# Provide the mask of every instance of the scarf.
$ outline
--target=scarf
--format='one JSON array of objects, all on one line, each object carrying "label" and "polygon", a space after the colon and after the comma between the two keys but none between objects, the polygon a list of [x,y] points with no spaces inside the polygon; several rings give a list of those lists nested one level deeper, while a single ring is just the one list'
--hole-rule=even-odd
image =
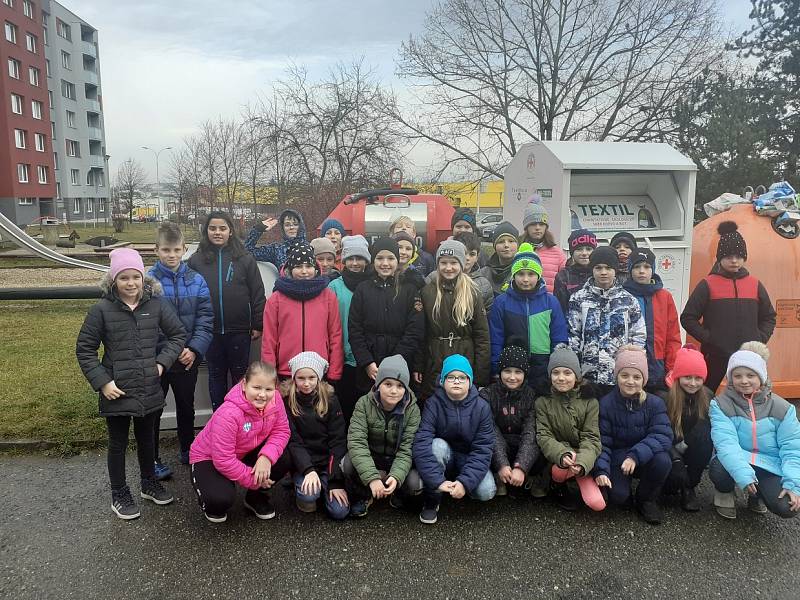
[{"label": "scarf", "polygon": [[355,292],[355,290],[360,283],[369,280],[372,274],[367,268],[361,272],[353,272],[346,269],[342,271],[341,276],[345,285],[351,292]]},{"label": "scarf", "polygon": [[328,282],[328,278],[321,276],[317,276],[311,279],[305,280],[293,279],[282,275],[275,283],[273,290],[279,292],[296,301],[304,301],[312,299],[320,295],[327,288]]}]

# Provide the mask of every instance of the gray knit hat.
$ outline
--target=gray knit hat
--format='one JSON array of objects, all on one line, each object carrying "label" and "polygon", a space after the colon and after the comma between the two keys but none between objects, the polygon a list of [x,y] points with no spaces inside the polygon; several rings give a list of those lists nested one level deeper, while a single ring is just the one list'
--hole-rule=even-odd
[{"label": "gray knit hat", "polygon": [[313,248],[315,257],[325,253],[336,255],[336,249],[334,243],[329,239],[325,237],[315,238],[316,239],[311,240],[310,244]]},{"label": "gray knit hat", "polygon": [[353,256],[362,257],[369,263],[371,260],[368,243],[364,236],[360,235],[354,235],[350,236],[346,236],[342,238],[342,261]]},{"label": "gray knit hat", "polygon": [[406,362],[402,355],[397,354],[383,359],[379,366],[377,373],[376,381],[375,385],[378,386],[384,380],[388,378],[399,380],[408,390],[410,383],[410,379],[409,370]]},{"label": "gray knit hat", "polygon": [[437,265],[441,257],[447,257],[456,259],[460,264],[463,271],[466,260],[466,247],[462,242],[452,239],[448,239],[441,243],[436,253],[436,261]]},{"label": "gray knit hat", "polygon": [[315,372],[320,380],[324,377],[329,365],[329,363],[317,353],[312,351],[305,351],[298,354],[288,361],[292,377],[294,377],[297,371],[303,368],[310,368]]},{"label": "gray knit hat", "polygon": [[537,223],[549,224],[549,216],[545,207],[540,204],[530,202],[526,207],[523,214],[523,230],[532,224]]},{"label": "gray knit hat", "polygon": [[564,344],[558,344],[552,353],[549,360],[548,367],[548,374],[558,367],[564,367],[572,370],[577,378],[581,378],[581,369],[578,357],[574,351],[568,346]]}]

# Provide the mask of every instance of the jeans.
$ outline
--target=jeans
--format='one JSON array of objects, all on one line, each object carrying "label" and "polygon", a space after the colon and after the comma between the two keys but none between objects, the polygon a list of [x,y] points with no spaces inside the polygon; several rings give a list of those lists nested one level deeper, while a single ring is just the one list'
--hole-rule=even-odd
[{"label": "jeans", "polygon": [[208,379],[210,400],[214,411],[222,405],[224,398],[230,387],[228,383],[228,373],[230,373],[232,384],[238,383],[244,376],[249,365],[251,339],[249,333],[233,333],[219,334],[215,333],[205,357],[208,368]]},{"label": "jeans", "polygon": [[126,486],[126,471],[125,467],[126,455],[129,439],[130,424],[132,419],[136,444],[141,480],[154,479],[154,455],[153,440],[154,423],[158,418],[158,413],[154,412],[142,417],[120,416],[112,416],[106,417],[106,421],[108,433],[108,445],[107,462],[110,481],[112,490],[120,490]]},{"label": "jeans", "polygon": [[672,466],[671,455],[667,452],[657,452],[646,465],[637,465],[632,475],[622,474],[621,465],[612,466],[611,472],[609,477],[612,485],[611,489],[603,488],[607,492],[610,502],[617,505],[625,504],[631,496],[631,478],[638,478],[640,482],[636,493],[637,501],[641,502],[655,500],[660,493],[661,489],[671,470]]},{"label": "jeans", "polygon": [[[197,363],[195,363],[189,371],[185,370],[182,366],[165,371],[161,378],[161,384],[165,397],[170,387],[172,388],[175,401],[177,430],[180,450],[188,452],[194,437],[194,393],[198,376]],[[160,421],[164,409],[157,411],[158,417],[154,424],[154,456],[160,463]]]},{"label": "jeans", "polygon": [[329,494],[328,479],[327,473],[318,474],[321,482],[321,490],[315,494],[305,494],[300,490],[304,479],[304,475],[298,473],[294,475],[295,493],[298,501],[306,503],[315,503],[324,493],[326,511],[330,517],[336,520],[340,520],[344,519],[348,516],[350,508],[348,506],[341,504],[336,500],[331,498]]},{"label": "jeans", "polygon": [[[791,511],[788,496],[778,498],[782,488],[781,477],[757,466],[753,466],[757,480],[756,486],[758,491],[758,495],[764,503],[769,511],[781,517],[786,518],[796,517],[799,513]],[[733,493],[736,483],[716,456],[709,465],[709,476],[716,490],[723,493]]]},{"label": "jeans", "polygon": [[[351,498],[351,502],[362,500],[367,500],[372,497],[372,493],[368,485],[361,480],[351,461],[350,457],[348,452],[343,459],[341,464],[342,470],[345,476],[348,490],[348,494]],[[394,493],[405,497],[419,495],[424,487],[417,471],[412,468],[404,480],[402,484]],[[386,464],[382,464],[382,461],[373,457],[382,479],[385,480],[391,468],[391,463]]]},{"label": "jeans", "polygon": [[[434,438],[432,445],[432,452],[437,461],[444,471],[446,476],[456,477],[467,460],[469,455],[453,451],[450,446],[444,439]],[[488,469],[483,478],[475,489],[467,492],[471,498],[482,501],[492,500],[496,493],[496,483],[490,468]],[[425,487],[426,501],[438,501],[441,497],[441,492]]]}]

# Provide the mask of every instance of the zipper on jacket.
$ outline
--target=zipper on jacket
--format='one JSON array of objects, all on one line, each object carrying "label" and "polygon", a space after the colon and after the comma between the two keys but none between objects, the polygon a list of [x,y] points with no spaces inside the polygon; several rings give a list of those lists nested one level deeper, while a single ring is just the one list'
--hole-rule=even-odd
[{"label": "zipper on jacket", "polygon": [[304,351],[306,350],[305,345],[305,299],[301,303],[301,350]]},{"label": "zipper on jacket", "polygon": [[750,460],[751,464],[755,465],[758,452],[757,429],[757,424],[755,414],[755,409],[753,403],[753,396],[756,394],[751,394],[750,397],[745,396],[748,401],[750,416],[752,425],[751,426],[751,430],[753,449],[751,453],[751,458]]},{"label": "zipper on jacket", "polygon": [[218,252],[218,274],[219,296],[220,318],[220,334],[225,334],[224,319],[223,294],[223,285],[222,266],[223,252],[221,248]]}]

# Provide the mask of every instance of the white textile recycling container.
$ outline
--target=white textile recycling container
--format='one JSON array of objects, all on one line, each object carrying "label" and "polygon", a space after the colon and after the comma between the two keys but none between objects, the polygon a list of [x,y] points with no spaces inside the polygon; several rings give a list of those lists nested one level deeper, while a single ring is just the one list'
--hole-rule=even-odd
[{"label": "white textile recycling container", "polygon": [[505,171],[504,218],[517,226],[521,226],[525,206],[532,194],[538,193],[550,216],[550,229],[563,249],[571,231],[582,227],[592,230],[600,240],[608,241],[618,231],[630,231],[640,246],[650,248],[656,256],[656,270],[673,296],[680,312],[688,297],[697,165],[666,143],[541,141],[523,145]]}]

